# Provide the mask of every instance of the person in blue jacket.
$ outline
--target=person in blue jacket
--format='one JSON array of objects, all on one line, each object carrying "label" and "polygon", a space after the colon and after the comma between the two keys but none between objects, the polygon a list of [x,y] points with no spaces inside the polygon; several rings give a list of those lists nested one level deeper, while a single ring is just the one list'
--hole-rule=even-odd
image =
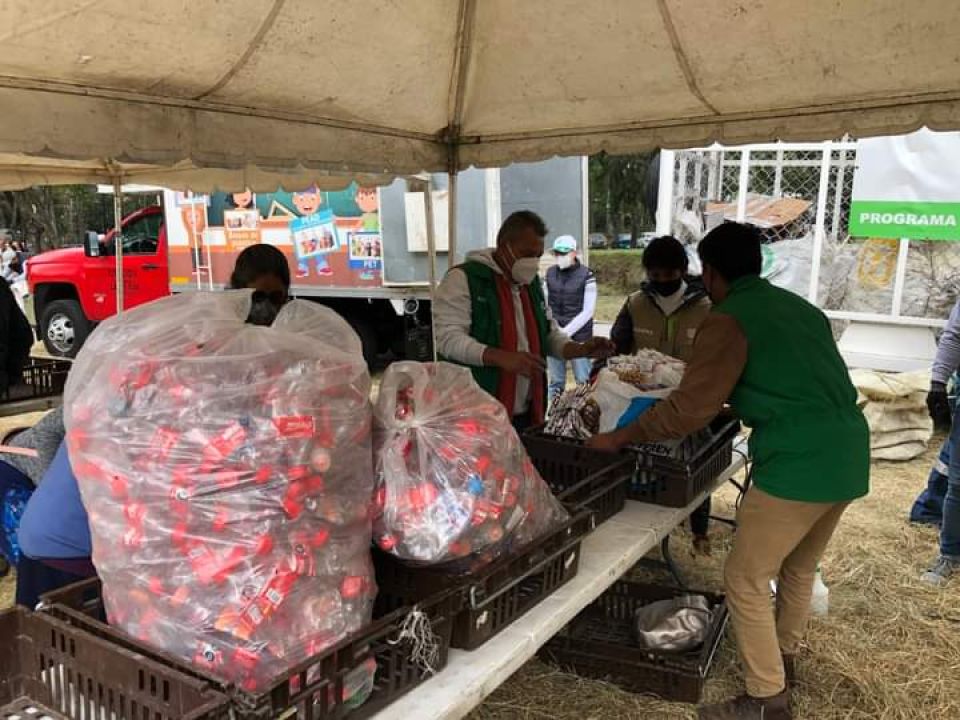
[{"label": "person in blue jacket", "polygon": [[82,502],[75,476],[70,465],[66,442],[62,441],[40,484],[29,499],[20,522],[18,537],[22,556],[17,568],[16,603],[34,608],[43,594],[96,574],[91,558],[91,539],[87,514]]}]

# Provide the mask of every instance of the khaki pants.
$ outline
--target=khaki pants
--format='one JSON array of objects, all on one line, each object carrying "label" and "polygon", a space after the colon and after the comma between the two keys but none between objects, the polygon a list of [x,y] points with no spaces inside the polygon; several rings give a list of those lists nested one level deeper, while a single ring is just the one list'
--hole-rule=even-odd
[{"label": "khaki pants", "polygon": [[[778,499],[753,486],[748,492],[737,515],[737,530],[733,548],[727,559],[724,571],[725,588],[749,695],[756,697],[769,697],[780,693],[786,686],[781,654],[796,654],[807,623],[816,567],[848,503],[812,503]],[[770,579],[778,579],[776,610],[770,598]]]}]

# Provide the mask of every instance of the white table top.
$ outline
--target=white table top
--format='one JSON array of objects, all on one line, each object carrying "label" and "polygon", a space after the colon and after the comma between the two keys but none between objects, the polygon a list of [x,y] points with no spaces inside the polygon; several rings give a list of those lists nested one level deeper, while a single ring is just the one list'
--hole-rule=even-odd
[{"label": "white table top", "polygon": [[[447,667],[436,676],[374,716],[374,720],[456,720],[464,717],[524,664],[536,654],[537,650],[632,567],[699,506],[705,497],[706,492],[685,508],[668,508],[631,501],[627,502],[625,509],[607,521],[582,542],[579,574],[475,651],[451,650]],[[745,466],[744,456],[735,452],[733,463],[718,478],[712,492]]]}]

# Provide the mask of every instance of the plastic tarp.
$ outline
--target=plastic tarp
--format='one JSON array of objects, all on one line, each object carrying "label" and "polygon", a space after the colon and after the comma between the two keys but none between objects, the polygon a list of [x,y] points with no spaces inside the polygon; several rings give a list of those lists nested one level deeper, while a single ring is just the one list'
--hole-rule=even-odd
[{"label": "plastic tarp", "polygon": [[[9,0],[0,5],[0,153],[91,163],[109,175],[122,168],[126,180],[203,190],[221,186],[273,189],[278,181],[361,173],[411,174],[473,165],[495,166],[552,156],[739,143],[761,140],[816,140],[906,132],[925,125],[938,130],[960,129],[960,58],[943,50],[954,45],[960,5],[953,0],[919,0],[907,7],[899,0],[877,0],[869,4],[814,0],[799,4],[785,0],[524,0],[353,0],[232,0],[228,3],[160,3],[144,0]],[[0,172],[0,186],[13,187],[35,182],[24,163],[16,170]],[[80,182],[48,170],[40,181]]]}]

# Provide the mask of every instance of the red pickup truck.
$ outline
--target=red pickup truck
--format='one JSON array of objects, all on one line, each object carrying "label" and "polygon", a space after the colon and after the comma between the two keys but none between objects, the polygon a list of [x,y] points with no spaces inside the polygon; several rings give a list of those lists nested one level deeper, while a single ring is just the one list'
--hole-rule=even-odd
[{"label": "red pickup truck", "polygon": [[[55,356],[73,357],[97,323],[116,313],[116,271],[114,245],[115,233],[112,229],[101,241],[93,239],[86,242],[84,248],[71,248],[47,252],[29,259],[27,263],[27,282],[34,299],[34,307],[39,333],[48,351]],[[167,242],[162,207],[152,206],[134,212],[122,220],[124,308],[128,309],[169,294]]]}]

